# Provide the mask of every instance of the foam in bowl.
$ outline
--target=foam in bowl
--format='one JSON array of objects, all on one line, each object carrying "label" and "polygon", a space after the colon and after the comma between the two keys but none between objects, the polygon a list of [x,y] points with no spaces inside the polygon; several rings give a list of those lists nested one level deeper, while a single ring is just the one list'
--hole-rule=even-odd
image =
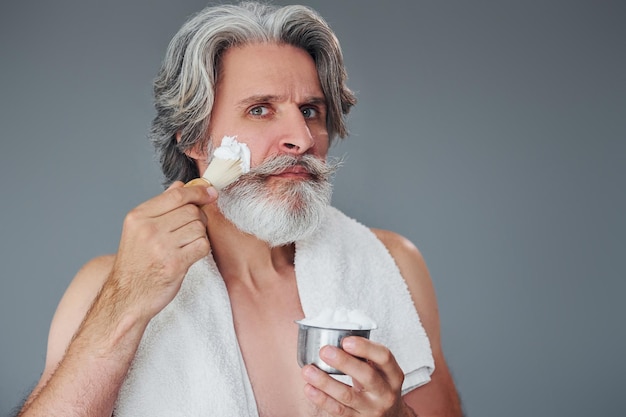
[{"label": "foam in bowl", "polygon": [[333,329],[358,330],[371,330],[377,328],[376,323],[363,312],[356,309],[351,310],[344,307],[340,307],[336,309],[325,308],[316,316],[312,317],[308,317],[298,321],[298,324],[315,327]]}]

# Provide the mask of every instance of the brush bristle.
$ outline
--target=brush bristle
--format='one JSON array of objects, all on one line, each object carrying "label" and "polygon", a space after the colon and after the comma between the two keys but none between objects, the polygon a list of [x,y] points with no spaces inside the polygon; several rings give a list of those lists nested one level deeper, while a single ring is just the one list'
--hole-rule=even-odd
[{"label": "brush bristle", "polygon": [[232,183],[243,173],[242,164],[241,160],[213,158],[202,177],[208,181],[219,191]]}]

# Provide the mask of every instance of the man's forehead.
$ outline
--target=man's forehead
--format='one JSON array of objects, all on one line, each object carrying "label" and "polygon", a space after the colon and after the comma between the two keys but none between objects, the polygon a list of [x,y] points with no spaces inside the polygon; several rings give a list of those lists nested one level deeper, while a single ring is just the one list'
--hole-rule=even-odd
[{"label": "man's forehead", "polygon": [[221,68],[218,86],[241,95],[240,100],[249,97],[266,95],[271,96],[289,95],[296,92],[300,95],[317,98],[323,97],[316,66],[311,56],[305,50],[289,45],[267,44],[255,44],[229,48],[222,57]]}]

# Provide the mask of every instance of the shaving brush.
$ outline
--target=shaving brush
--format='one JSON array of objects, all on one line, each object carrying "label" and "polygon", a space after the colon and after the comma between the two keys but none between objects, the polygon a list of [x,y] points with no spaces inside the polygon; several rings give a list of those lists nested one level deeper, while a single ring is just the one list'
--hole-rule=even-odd
[{"label": "shaving brush", "polygon": [[234,136],[225,136],[222,140],[221,145],[216,149],[210,162],[202,177],[194,179],[186,183],[184,187],[201,185],[205,187],[212,186],[219,191],[231,184],[240,176],[250,170],[250,151],[246,144],[238,142]]}]

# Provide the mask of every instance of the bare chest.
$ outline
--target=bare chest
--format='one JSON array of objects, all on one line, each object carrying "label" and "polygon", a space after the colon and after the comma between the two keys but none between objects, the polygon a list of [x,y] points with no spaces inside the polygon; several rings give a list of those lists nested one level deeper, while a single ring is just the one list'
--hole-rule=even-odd
[{"label": "bare chest", "polygon": [[262,295],[236,291],[230,293],[236,333],[247,371],[254,393],[260,416],[284,417],[313,416],[319,415],[313,406],[304,396],[304,381],[301,376],[301,370],[297,362],[297,337],[298,327],[294,321],[304,317],[295,284],[283,288],[279,291],[269,292]]}]

